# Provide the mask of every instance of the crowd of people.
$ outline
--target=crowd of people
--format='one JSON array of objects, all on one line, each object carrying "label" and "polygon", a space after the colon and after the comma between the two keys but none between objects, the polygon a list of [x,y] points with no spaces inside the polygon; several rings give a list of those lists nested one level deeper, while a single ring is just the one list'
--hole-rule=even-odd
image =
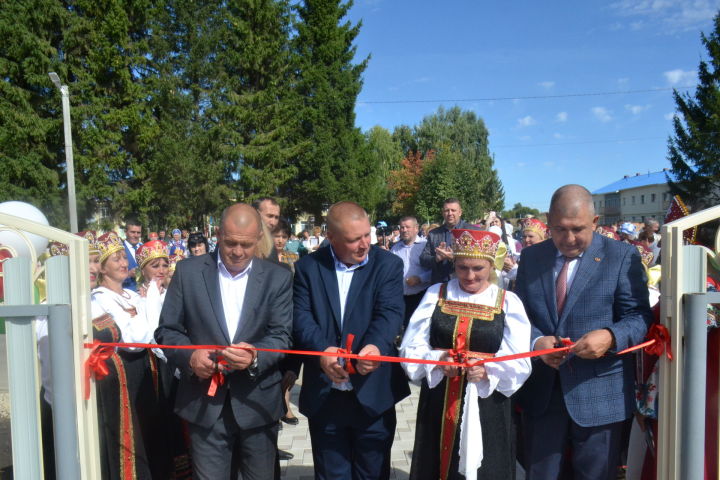
[{"label": "crowd of people", "polygon": [[[95,336],[102,341],[193,347],[184,349],[119,347],[106,352],[110,374],[96,381],[101,427],[104,478],[115,479],[265,479],[280,478],[279,459],[289,454],[276,449],[280,425],[297,423],[288,395],[302,373],[299,412],[308,418],[316,479],[389,479],[390,453],[396,426],[395,405],[410,393],[409,381],[420,386],[411,479],[514,479],[517,460],[524,467],[527,479],[615,479],[627,441],[628,421],[636,410],[634,356],[613,354],[642,341],[653,319],[647,283],[650,263],[659,256],[657,222],[647,221],[638,238],[624,237],[632,224],[600,228],[590,193],[583,186],[567,185],[554,192],[546,224],[538,218],[521,218],[516,228],[493,211],[476,223],[465,222],[460,200],[449,197],[441,207],[443,224],[422,228],[414,216],[403,217],[395,228],[372,226],[366,211],[353,202],[338,202],[328,210],[326,229],[295,235],[274,198],[261,198],[252,205],[235,204],[225,208],[216,235],[180,231],[150,233],[142,244],[142,225],[127,220],[124,241],[115,233],[80,232],[90,243],[90,270]],[[482,359],[570,345],[567,351],[491,363],[480,363]],[[436,364],[382,362],[377,356],[399,356]],[[274,350],[324,351],[322,356],[281,355]],[[360,355],[358,360],[345,360],[343,351]],[[67,253],[57,245],[54,254]]]}]

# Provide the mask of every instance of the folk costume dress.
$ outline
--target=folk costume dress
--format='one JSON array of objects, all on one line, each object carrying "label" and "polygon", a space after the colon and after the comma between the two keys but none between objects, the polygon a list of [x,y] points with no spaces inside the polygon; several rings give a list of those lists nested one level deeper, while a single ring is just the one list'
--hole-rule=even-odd
[{"label": "folk costume dress", "polygon": [[[531,366],[528,358],[510,361],[485,364],[488,377],[476,382],[467,382],[463,371],[458,377],[446,378],[440,366],[409,364],[402,365],[410,379],[421,386],[416,425],[416,434],[410,476],[413,480],[478,479],[492,479],[505,480],[514,478],[515,466],[514,440],[511,421],[510,395],[517,391],[530,374]],[[530,350],[530,324],[521,302],[516,295],[493,284],[473,295],[462,290],[456,278],[448,282],[431,286],[411,318],[400,349],[400,355],[406,357],[439,360],[447,349],[463,352],[474,352],[501,356]],[[474,232],[471,236],[494,235],[487,232]]]},{"label": "folk costume dress", "polygon": [[[120,480],[153,479],[171,479],[171,461],[161,419],[164,408],[158,400],[162,398],[157,357],[151,351],[140,348],[119,348],[114,350],[107,361],[110,374],[96,382],[98,407],[100,414],[100,426],[103,479]],[[121,294],[102,286],[92,291],[91,302],[95,338],[102,342],[151,343],[153,339],[153,331],[148,327],[144,312],[138,308],[140,297],[136,292],[124,289]],[[102,262],[115,252],[123,248],[113,231],[98,238]]]}]

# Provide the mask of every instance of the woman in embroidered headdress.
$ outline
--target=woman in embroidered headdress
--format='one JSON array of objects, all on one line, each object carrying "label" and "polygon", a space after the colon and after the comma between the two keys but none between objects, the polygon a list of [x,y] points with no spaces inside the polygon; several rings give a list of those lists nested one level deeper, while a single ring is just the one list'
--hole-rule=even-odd
[{"label": "woman in embroidered headdress", "polygon": [[[546,224],[535,218],[528,218],[523,221],[522,226],[522,234],[521,239],[522,249],[541,242],[547,239],[548,228]],[[503,287],[514,290],[514,284],[517,274],[518,262],[512,256],[508,255],[504,261],[502,273]]]},{"label": "woman in embroidered headdress", "polygon": [[185,252],[177,248],[174,253],[170,253],[169,260],[168,272],[163,283],[164,287],[167,289],[171,281],[175,271],[177,263],[186,258]]},{"label": "woman in embroidered headdress", "polygon": [[[531,367],[528,358],[473,366],[465,368],[412,364],[402,364],[410,379],[422,385],[417,414],[415,442],[410,479],[514,479],[515,457],[511,420],[510,395],[517,391],[530,374]],[[455,259],[455,279],[430,287],[410,320],[400,350],[401,356],[437,360],[467,359],[471,363],[486,356],[502,356],[530,350],[530,324],[522,304],[516,295],[501,289],[496,285],[494,264],[500,240],[497,235],[487,231],[453,230],[453,251]]]},{"label": "woman in embroidered headdress", "polygon": [[[170,478],[171,459],[167,452],[167,441],[162,435],[162,409],[158,401],[162,396],[158,372],[158,360],[152,352],[141,348],[118,348],[116,354],[110,358],[112,374],[98,382],[98,403],[103,415],[101,419],[102,449],[105,457],[103,478],[118,479],[147,479]],[[122,243],[115,232],[108,232],[97,239],[100,256],[99,287],[93,290],[91,303],[94,320],[95,337],[105,342],[149,343],[153,341],[154,330],[147,322],[145,312],[138,308],[140,297],[136,292],[122,288],[122,284],[128,274],[128,263]]]},{"label": "woman in embroidered headdress", "polygon": [[[179,417],[174,414],[174,397],[177,385],[172,367],[168,365],[163,350],[153,348],[153,352],[162,362],[157,361],[162,395],[158,397],[157,421],[160,425],[159,433],[164,437],[160,440],[169,450],[157,454],[169,455],[172,459],[173,473],[169,478],[178,479],[191,478],[191,469],[187,443],[185,437],[184,426]],[[136,251],[136,258],[139,268],[137,276],[138,291],[141,297],[138,303],[138,311],[144,314],[148,328],[153,332],[157,328],[166,292],[166,281],[170,273],[170,260],[167,244],[161,241],[152,241],[144,244]],[[176,250],[176,257],[180,250]]]}]

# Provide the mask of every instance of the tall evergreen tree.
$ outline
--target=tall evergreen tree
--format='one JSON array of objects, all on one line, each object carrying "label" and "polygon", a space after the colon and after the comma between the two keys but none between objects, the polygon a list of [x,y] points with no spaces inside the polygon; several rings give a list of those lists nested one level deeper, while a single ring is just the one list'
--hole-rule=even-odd
[{"label": "tall evergreen tree", "polygon": [[684,201],[696,207],[702,208],[720,204],[720,159],[718,155],[720,151],[720,13],[714,19],[714,29],[710,36],[701,35],[702,41],[709,55],[709,61],[701,60],[698,70],[699,83],[694,94],[680,94],[676,89],[673,93],[678,112],[674,117],[673,122],[675,135],[668,140],[669,151],[668,158],[671,164],[671,170],[677,180],[675,181],[668,176],[668,183],[673,194],[680,194]]},{"label": "tall evergreen tree", "polygon": [[214,61],[219,67],[210,107],[206,115],[214,120],[213,134],[222,139],[226,149],[220,152],[230,165],[237,165],[239,173],[239,197],[249,201],[261,196],[284,196],[297,173],[296,159],[306,142],[298,137],[294,139],[292,134],[297,131],[300,102],[294,86],[297,62],[290,45],[291,11],[288,0],[236,0],[228,3],[218,27],[218,49]]},{"label": "tall evergreen tree", "polygon": [[118,218],[132,212],[145,222],[148,218],[148,211],[153,199],[152,187],[147,181],[147,171],[154,138],[160,133],[151,110],[144,79],[152,73],[149,66],[151,55],[147,41],[151,33],[150,22],[156,6],[150,1],[112,0],[99,4],[90,0],[79,0],[66,8],[73,19],[62,33],[63,38],[60,52],[63,62],[62,75],[68,83],[71,94],[79,219],[81,223],[101,207]]},{"label": "tall evergreen tree", "polygon": [[367,153],[363,136],[355,126],[354,106],[362,85],[361,75],[366,67],[368,59],[353,64],[356,48],[353,44],[361,26],[342,21],[352,3],[339,0],[306,0],[297,6],[298,18],[295,48],[300,60],[298,91],[304,101],[304,106],[298,113],[300,120],[299,137],[311,140],[310,148],[299,159],[297,179],[292,193],[294,209],[307,211],[319,216],[323,205],[344,199],[368,202],[365,173],[372,170],[372,157]]},{"label": "tall evergreen tree", "polygon": [[44,212],[53,225],[68,228],[67,195],[62,188],[65,184],[61,98],[48,77],[48,72],[54,70],[62,73],[59,51],[63,33],[71,17],[59,2],[6,0],[0,8],[0,74],[0,181],[0,201],[17,200],[32,203]]}]

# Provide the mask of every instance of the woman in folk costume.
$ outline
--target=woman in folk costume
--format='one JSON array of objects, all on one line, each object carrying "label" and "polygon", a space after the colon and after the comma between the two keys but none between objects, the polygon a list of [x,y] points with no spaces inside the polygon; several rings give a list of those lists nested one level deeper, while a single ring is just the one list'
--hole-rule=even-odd
[{"label": "woman in folk costume", "polygon": [[[163,431],[162,414],[164,408],[158,400],[162,397],[158,368],[158,360],[152,352],[142,348],[118,348],[106,363],[111,364],[111,374],[97,382],[98,390],[98,403],[103,414],[101,421],[102,448],[105,459],[103,466],[103,478],[114,479],[171,479],[171,461]],[[154,329],[148,322],[144,311],[138,308],[140,297],[136,292],[122,288],[122,283],[128,274],[128,263],[121,240],[114,232],[108,232],[97,239],[100,252],[100,264],[99,287],[93,290],[91,303],[94,320],[94,335],[102,342],[147,343],[153,342]]]},{"label": "woman in folk costume", "polygon": [[186,258],[186,253],[182,250],[178,249],[169,255],[169,262],[168,271],[163,283],[164,288],[167,289],[171,281],[175,271],[177,263]]},{"label": "woman in folk costume", "polygon": [[[517,391],[530,374],[531,366],[529,358],[462,368],[402,363],[411,380],[422,384],[417,415],[416,432],[410,479],[512,479],[515,472],[515,458],[511,419],[510,395]],[[515,294],[499,288],[495,283],[495,258],[501,242],[497,235],[486,231],[452,230],[456,279],[430,287],[410,320],[400,350],[401,356],[434,360],[469,359],[505,355],[530,351],[531,326],[522,304]]]},{"label": "woman in folk costume", "polygon": [[[136,257],[139,269],[136,277],[140,298],[138,302],[139,312],[144,313],[149,330],[154,331],[158,326],[160,314],[166,293],[166,280],[169,275],[170,267],[170,261],[167,243],[158,240],[145,243],[137,250]],[[173,473],[169,478],[178,479],[189,479],[192,475],[186,430],[180,418],[174,414],[174,397],[177,386],[177,382],[162,350],[158,349],[152,349],[156,356],[162,360],[158,365],[162,396],[158,398],[159,405],[158,414],[162,423],[162,431],[165,437],[164,444],[168,446],[168,451],[164,454],[172,457]]]},{"label": "woman in folk costume", "polygon": [[[547,239],[548,226],[541,221],[535,218],[529,218],[523,221],[521,243],[523,248],[539,243]],[[518,263],[510,254],[505,259],[502,269],[502,276],[503,286],[513,291],[515,280],[517,275]]]}]

